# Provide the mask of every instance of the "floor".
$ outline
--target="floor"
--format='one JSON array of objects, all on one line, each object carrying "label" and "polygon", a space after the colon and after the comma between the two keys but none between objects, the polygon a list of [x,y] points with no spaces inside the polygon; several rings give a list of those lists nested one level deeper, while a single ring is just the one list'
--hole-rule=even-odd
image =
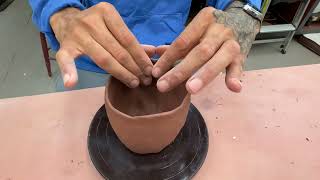
[{"label": "floor", "polygon": [[[39,38],[39,34],[35,26],[33,25],[31,17],[32,12],[28,4],[28,1],[22,1],[16,0],[4,11],[0,13],[0,98],[5,98],[31,95],[55,92],[55,85],[59,76],[59,71],[55,62],[52,62],[52,66],[53,78],[48,77],[43,58]],[[293,41],[286,55],[282,55],[279,51],[279,44],[277,43],[255,45],[250,52],[248,60],[246,61],[245,70],[250,70],[270,68],[301,65],[306,64],[315,64],[320,63],[320,59],[319,56],[310,51],[294,41]]]}]

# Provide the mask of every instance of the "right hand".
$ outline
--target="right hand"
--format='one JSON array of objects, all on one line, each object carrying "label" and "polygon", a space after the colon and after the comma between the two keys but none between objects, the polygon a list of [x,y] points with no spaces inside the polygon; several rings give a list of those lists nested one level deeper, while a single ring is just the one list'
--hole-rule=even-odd
[{"label": "right hand", "polygon": [[105,70],[131,88],[137,87],[141,82],[146,85],[150,84],[152,80],[151,75],[153,65],[147,54],[152,54],[155,50],[155,46],[141,46],[137,40],[128,28],[115,8],[110,4],[104,2],[82,11],[75,8],[66,8],[54,14],[50,19],[50,23],[57,39],[60,44],[60,48],[56,55],[56,58],[61,71],[65,87],[72,87],[76,84],[78,79],[77,72],[74,61],[79,55],[87,55],[100,67]]}]

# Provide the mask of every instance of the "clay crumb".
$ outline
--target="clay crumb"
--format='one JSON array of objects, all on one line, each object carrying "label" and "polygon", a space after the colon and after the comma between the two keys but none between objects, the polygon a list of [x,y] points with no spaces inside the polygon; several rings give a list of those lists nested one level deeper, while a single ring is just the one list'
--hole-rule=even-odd
[{"label": "clay crumb", "polygon": [[70,162],[73,163],[75,161],[71,160]]},{"label": "clay crumb", "polygon": [[215,118],[218,119],[218,117]]},{"label": "clay crumb", "polygon": [[310,142],[310,140],[307,136],[306,139],[306,141]]},{"label": "clay crumb", "polygon": [[232,137],[234,141],[235,140],[238,138],[235,136]]},{"label": "clay crumb", "polygon": [[268,128],[266,125],[264,128]]},{"label": "clay crumb", "polygon": [[276,110],[276,108],[272,108],[272,111],[275,112]]},{"label": "clay crumb", "polygon": [[296,164],[292,161],[292,162],[289,163],[292,165]]},{"label": "clay crumb", "polygon": [[314,124],[315,125],[310,125],[310,128],[318,128],[318,126]]}]

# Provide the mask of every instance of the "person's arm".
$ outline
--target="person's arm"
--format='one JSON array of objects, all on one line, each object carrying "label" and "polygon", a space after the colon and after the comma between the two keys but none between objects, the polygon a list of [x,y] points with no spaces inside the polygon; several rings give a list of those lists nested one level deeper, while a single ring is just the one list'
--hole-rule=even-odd
[{"label": "person's arm", "polygon": [[[208,84],[221,72],[226,71],[226,85],[231,91],[240,92],[242,88],[240,80],[242,69],[242,65],[260,28],[260,22],[246,13],[239,6],[244,6],[243,2],[236,1],[231,3],[225,11],[222,11],[211,7],[203,8],[175,41],[167,49],[155,65],[152,73],[154,77],[159,77],[157,84],[159,90],[163,92],[169,91],[187,80],[186,87],[189,92],[194,94],[198,92]],[[171,70],[169,70],[178,59],[184,59]],[[217,8],[223,9],[222,5]]]},{"label": "person's arm", "polygon": [[79,0],[29,0],[33,10],[33,19],[41,31],[45,33],[50,42],[54,50],[58,50],[56,56],[57,61],[62,75],[65,87],[72,87],[77,83],[78,79],[76,67],[74,62],[80,55],[87,55],[100,67],[125,84],[133,88],[141,84],[149,85],[152,81],[151,77],[151,73],[153,65],[145,51],[151,50],[155,47],[145,46],[142,47],[127,26],[115,7],[111,4],[106,2],[102,2],[86,9],[82,5]]},{"label": "person's arm", "polygon": [[242,8],[244,4],[244,3],[239,1],[235,1],[224,11],[222,11],[218,10],[214,11],[214,14],[217,19],[217,23],[223,24],[227,27],[231,28],[232,29],[236,39],[239,44],[241,48],[241,52],[246,55],[248,54],[251,48],[252,44],[255,39],[255,37],[259,31],[261,26],[259,21],[246,13]]},{"label": "person's arm", "polygon": [[52,15],[59,11],[68,7],[72,7],[83,10],[85,7],[81,4],[80,0],[29,0],[29,3],[33,11],[32,19],[35,24],[41,32],[45,33],[46,37],[47,37],[52,49],[57,50],[59,49],[59,43],[56,38],[50,24],[50,19]]}]

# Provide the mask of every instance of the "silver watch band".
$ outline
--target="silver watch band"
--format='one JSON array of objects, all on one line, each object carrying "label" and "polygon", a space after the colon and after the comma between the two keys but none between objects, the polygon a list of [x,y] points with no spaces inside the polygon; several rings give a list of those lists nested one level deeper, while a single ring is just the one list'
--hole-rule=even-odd
[{"label": "silver watch band", "polygon": [[257,10],[249,4],[246,4],[243,8],[244,11],[248,14],[261,22],[263,21],[263,14],[259,11]]},{"label": "silver watch band", "polygon": [[249,4],[246,4],[247,1],[243,0],[235,0],[234,3],[231,4],[228,8],[228,9],[231,8],[237,8],[241,9],[240,8],[249,15],[254,18],[261,22],[262,22],[263,18],[263,14],[258,10],[254,8],[254,7]]}]

